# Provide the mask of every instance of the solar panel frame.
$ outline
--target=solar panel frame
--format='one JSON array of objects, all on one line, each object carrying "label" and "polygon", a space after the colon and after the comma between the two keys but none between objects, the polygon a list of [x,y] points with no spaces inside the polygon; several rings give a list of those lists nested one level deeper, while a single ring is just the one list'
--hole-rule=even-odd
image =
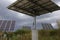
[{"label": "solar panel frame", "polygon": [[[12,4],[13,5],[8,6],[8,10],[9,9],[22,13],[32,16],[37,16],[51,12],[58,10],[60,10],[60,7],[55,4],[55,3],[50,0],[44,0],[46,1],[42,0],[17,0],[17,1]],[[40,8],[37,8],[38,7]],[[49,7],[50,7],[50,8],[49,9]],[[40,9],[41,9],[41,10],[40,11]]]}]

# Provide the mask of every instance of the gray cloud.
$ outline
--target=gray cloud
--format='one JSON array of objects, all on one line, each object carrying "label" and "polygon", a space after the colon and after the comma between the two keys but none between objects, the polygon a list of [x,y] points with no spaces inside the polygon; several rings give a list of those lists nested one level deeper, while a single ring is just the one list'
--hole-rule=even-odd
[{"label": "gray cloud", "polygon": [[60,2],[60,0],[51,0],[55,2]]},{"label": "gray cloud", "polygon": [[[0,3],[0,19],[9,20],[15,20],[16,22],[16,28],[14,29],[19,28],[24,25],[33,26],[32,23],[33,25],[33,17],[31,17],[27,15],[16,12],[8,9],[7,7],[15,1],[12,0],[1,0]],[[55,23],[58,18],[59,20],[60,15],[60,11],[56,11],[56,12],[45,14],[37,17],[37,27],[42,28],[40,24],[43,22],[44,22],[47,23],[45,22],[50,23]],[[60,0],[56,1],[56,0],[54,1],[59,2]],[[13,2],[12,3],[12,1],[13,1]]]}]

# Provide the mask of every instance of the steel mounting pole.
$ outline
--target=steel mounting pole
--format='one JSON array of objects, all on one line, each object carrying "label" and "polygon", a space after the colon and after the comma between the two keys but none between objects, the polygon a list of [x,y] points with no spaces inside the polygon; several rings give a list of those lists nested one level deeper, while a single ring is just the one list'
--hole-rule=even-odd
[{"label": "steel mounting pole", "polygon": [[36,31],[36,16],[34,16],[34,28]]},{"label": "steel mounting pole", "polygon": [[36,28],[36,16],[34,16],[34,25],[33,23],[34,29],[32,31],[32,40],[38,40],[38,30]]}]

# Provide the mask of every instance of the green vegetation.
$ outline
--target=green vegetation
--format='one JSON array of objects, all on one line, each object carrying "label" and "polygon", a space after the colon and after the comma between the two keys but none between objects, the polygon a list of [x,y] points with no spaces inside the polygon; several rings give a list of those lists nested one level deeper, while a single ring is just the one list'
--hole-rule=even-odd
[{"label": "green vegetation", "polygon": [[60,40],[60,30],[47,30],[49,31],[45,30],[40,30],[38,34],[39,34],[39,38],[38,36],[39,40]]},{"label": "green vegetation", "polygon": [[[31,30],[18,30],[14,32],[5,32],[1,35],[0,36],[3,38],[0,38],[2,40],[31,40]],[[5,34],[5,38],[4,36]]]},{"label": "green vegetation", "polygon": [[[31,30],[18,30],[16,31],[12,33],[13,32],[7,32],[9,33],[5,32],[3,33],[7,35],[6,36],[4,40],[6,39],[9,40],[32,40],[32,35]],[[41,40],[60,40],[60,30],[38,30],[38,39]],[[3,38],[4,38],[4,37],[3,36]]]}]

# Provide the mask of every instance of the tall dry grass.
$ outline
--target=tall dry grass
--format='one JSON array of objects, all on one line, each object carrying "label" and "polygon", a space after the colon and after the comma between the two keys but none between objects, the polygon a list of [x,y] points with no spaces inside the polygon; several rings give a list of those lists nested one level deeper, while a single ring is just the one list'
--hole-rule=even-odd
[{"label": "tall dry grass", "polygon": [[41,40],[60,40],[60,30],[39,30],[38,36],[39,34],[38,39]]}]

